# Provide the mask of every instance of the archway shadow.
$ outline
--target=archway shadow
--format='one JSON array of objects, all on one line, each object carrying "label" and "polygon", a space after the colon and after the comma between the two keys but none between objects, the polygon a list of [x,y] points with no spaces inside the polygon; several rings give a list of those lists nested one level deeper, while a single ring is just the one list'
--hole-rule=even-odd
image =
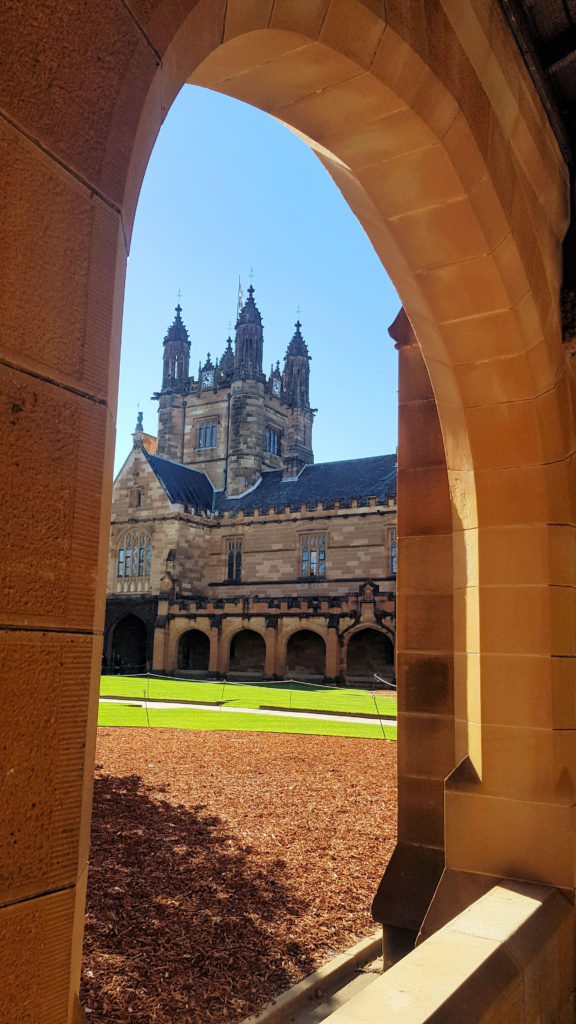
[{"label": "archway shadow", "polygon": [[250,861],[251,849],[202,803],[191,807],[173,805],[160,795],[168,789],[148,787],[138,775],[96,777],[81,1002],[92,1010],[90,1020],[139,1021],[172,1022],[176,1017],[185,1024],[240,1020],[294,982],[284,965],[286,954],[303,977],[316,967],[296,942],[283,951],[269,939],[275,923],[281,916],[295,917],[306,907],[282,884],[283,861],[273,862],[265,872]]}]

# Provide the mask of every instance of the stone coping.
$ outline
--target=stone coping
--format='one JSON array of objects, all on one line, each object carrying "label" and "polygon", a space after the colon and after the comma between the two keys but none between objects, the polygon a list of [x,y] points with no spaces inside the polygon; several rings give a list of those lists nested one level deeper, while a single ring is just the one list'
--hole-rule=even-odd
[{"label": "stone coping", "polygon": [[382,946],[382,932],[380,928],[376,933],[363,939],[344,953],[337,955],[328,963],[276,998],[262,1011],[245,1019],[241,1024],[282,1024],[297,1012],[310,1004],[312,1000],[324,997],[344,985],[357,970],[369,963],[381,954]]},{"label": "stone coping", "polygon": [[504,881],[497,885],[411,952],[363,991],[326,1018],[324,1024],[382,1024],[393,1020],[395,1024],[526,1024],[560,1024],[573,1019],[571,1009],[574,963],[573,908],[558,889],[527,883]]}]

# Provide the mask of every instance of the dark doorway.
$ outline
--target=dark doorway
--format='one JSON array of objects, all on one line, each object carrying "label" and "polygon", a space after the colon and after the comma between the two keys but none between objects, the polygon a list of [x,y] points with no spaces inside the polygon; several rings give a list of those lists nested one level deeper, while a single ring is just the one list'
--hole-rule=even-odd
[{"label": "dark doorway", "polygon": [[375,674],[389,681],[394,678],[394,649],[391,640],[384,634],[374,629],[367,628],[356,633],[351,637],[348,646],[347,656],[346,679],[348,683],[373,683]]},{"label": "dark doorway", "polygon": [[314,632],[309,630],[302,630],[293,634],[288,641],[286,659],[286,671],[291,678],[300,679],[305,681],[322,679],[325,675],[325,667],[326,657],[324,639]]},{"label": "dark doorway", "polygon": [[147,649],[147,629],[145,623],[135,615],[129,613],[116,624],[113,635],[112,650],[112,660],[113,670],[118,673],[129,674],[146,672],[148,668],[146,655]]},{"label": "dark doorway", "polygon": [[252,630],[243,630],[235,635],[232,639],[230,649],[229,674],[231,678],[235,675],[254,678],[262,678],[265,670],[266,648],[264,639],[259,634]]},{"label": "dark doorway", "polygon": [[180,637],[178,649],[178,669],[185,672],[207,672],[209,667],[210,643],[208,636],[201,631],[193,629],[186,632]]}]

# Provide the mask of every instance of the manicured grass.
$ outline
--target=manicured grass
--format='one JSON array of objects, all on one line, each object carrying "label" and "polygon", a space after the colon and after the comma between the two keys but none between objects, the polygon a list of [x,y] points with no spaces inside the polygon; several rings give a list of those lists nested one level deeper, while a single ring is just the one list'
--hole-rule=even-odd
[{"label": "manicured grass", "polygon": [[102,676],[101,695],[142,699],[144,692],[147,699],[181,700],[211,703],[221,702],[238,707],[257,708],[261,706],[288,709],[301,709],[313,711],[336,711],[357,714],[380,714],[386,717],[396,717],[396,693],[374,695],[368,691],[357,689],[323,687],[300,683],[289,684],[283,683],[246,684],[176,680],[163,680],[117,676]]},{"label": "manicured grass", "polygon": [[105,703],[99,706],[98,725],[103,726],[151,727],[216,731],[223,730],[340,736],[396,740],[396,728],[378,722],[352,723],[340,719],[323,721],[312,719],[260,715],[209,709],[160,709],[151,704],[147,708]]}]

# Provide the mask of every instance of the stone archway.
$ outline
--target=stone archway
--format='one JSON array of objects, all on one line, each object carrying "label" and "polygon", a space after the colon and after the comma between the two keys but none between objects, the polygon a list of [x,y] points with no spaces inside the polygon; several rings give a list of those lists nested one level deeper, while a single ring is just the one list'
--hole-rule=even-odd
[{"label": "stone archway", "polygon": [[186,673],[197,672],[206,673],[209,667],[210,649],[210,639],[203,631],[192,629],[181,634],[178,641],[178,670]]},{"label": "stone archway", "polygon": [[[441,426],[452,512],[447,541],[453,556],[453,629],[456,768],[446,783],[446,832],[450,869],[476,877],[510,875],[573,889],[572,732],[573,585],[572,557],[574,446],[573,387],[560,342],[561,243],[569,217],[568,173],[502,12],[495,3],[344,0],[307,4],[205,0],[127,5],[112,1],[103,5],[7,4],[2,11],[4,190],[14,201],[2,225],[3,375],[8,401],[4,404],[3,573],[6,667],[20,751],[25,751],[34,814],[10,779],[8,812],[29,856],[3,863],[6,932],[13,937],[20,1016],[39,1020],[48,1001],[33,977],[47,977],[54,1020],[69,1021],[76,1015],[79,966],[77,934],[88,851],[90,780],[93,766],[95,715],[102,613],[99,587],[107,557],[109,488],[124,268],[137,198],[154,138],[174,97],[188,78],[265,108],[306,137],[341,189],[391,274],[427,362]],[[448,635],[446,607],[428,587],[419,586],[399,598],[399,653],[434,649],[435,634]],[[75,751],[74,759],[55,760],[46,786],[46,754],[36,740],[47,663],[53,663],[53,699],[65,701],[72,681],[77,715],[60,717],[50,733],[49,752]],[[410,759],[414,777],[447,741],[447,730],[427,730],[407,718],[400,730],[401,760]],[[425,522],[399,549],[399,588],[403,563],[418,568],[433,561]],[[425,465],[416,473],[403,466],[406,501],[417,503],[435,472]],[[39,939],[27,957],[16,954],[33,913]],[[40,857],[37,834],[43,820],[59,821]],[[65,935],[47,965],[41,932]],[[64,813],[59,803],[63,787],[70,796]],[[425,684],[414,695],[426,702]],[[434,503],[421,505],[433,519]]]},{"label": "stone archway", "polygon": [[113,672],[128,675],[137,675],[147,671],[148,631],[145,625],[137,615],[127,614],[115,625],[112,637],[112,664]]},{"label": "stone archway", "polygon": [[266,649],[265,641],[261,635],[254,630],[246,629],[237,633],[231,638],[230,645],[229,667],[228,674],[229,678],[256,679],[262,678],[265,671]]},{"label": "stone archway", "polygon": [[118,621],[113,631],[112,642],[112,664],[114,673],[131,674],[139,674],[147,671],[147,650],[148,644],[147,629],[145,623],[134,614],[129,614]]},{"label": "stone archway", "polygon": [[292,633],[287,642],[286,651],[286,673],[291,678],[307,681],[317,681],[323,679],[326,673],[326,647],[324,639],[315,631],[303,629]]},{"label": "stone archway", "polygon": [[374,685],[374,678],[375,674],[390,681],[394,676],[394,650],[392,642],[386,634],[379,630],[370,627],[356,631],[351,635],[347,645],[345,678],[348,684],[352,686],[356,683]]}]

